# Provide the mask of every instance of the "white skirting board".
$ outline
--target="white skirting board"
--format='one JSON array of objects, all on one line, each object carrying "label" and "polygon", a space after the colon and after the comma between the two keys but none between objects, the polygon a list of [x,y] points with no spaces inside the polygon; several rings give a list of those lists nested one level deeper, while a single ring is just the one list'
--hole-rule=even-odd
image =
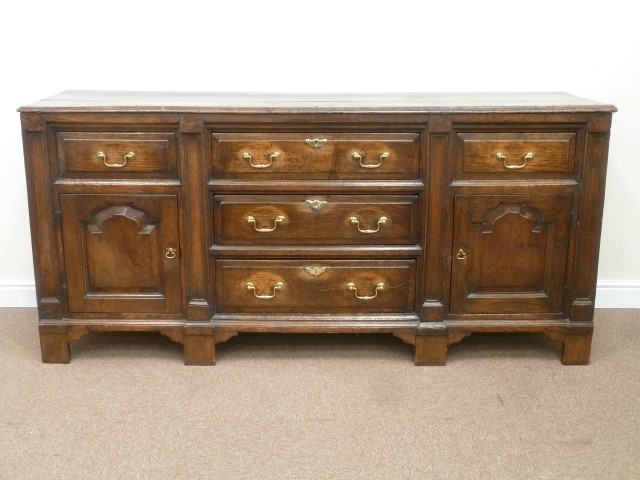
[{"label": "white skirting board", "polygon": [[[640,281],[607,281],[598,282],[597,293],[596,308],[640,308]],[[0,307],[36,307],[35,285],[0,285]]]},{"label": "white skirting board", "polygon": [[596,300],[596,308],[623,308],[636,309],[640,308],[640,281],[614,281],[604,280],[597,283]]},{"label": "white skirting board", "polygon": [[36,294],[35,285],[0,285],[0,307],[36,307]]}]

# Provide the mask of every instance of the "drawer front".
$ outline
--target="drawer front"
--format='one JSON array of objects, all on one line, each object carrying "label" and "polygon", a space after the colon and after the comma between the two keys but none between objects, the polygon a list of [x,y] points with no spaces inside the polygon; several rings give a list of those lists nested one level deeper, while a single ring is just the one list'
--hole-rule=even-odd
[{"label": "drawer front", "polygon": [[211,146],[214,177],[233,179],[381,179],[414,179],[420,177],[420,135],[416,133],[213,133]]},{"label": "drawer front", "polygon": [[415,312],[415,260],[409,260],[347,260],[343,261],[301,260],[216,260],[216,304],[218,312],[237,313],[354,313],[388,313]]},{"label": "drawer front", "polygon": [[529,177],[533,175],[552,177],[572,177],[574,173],[576,152],[576,132],[538,133],[460,132],[456,135],[454,158],[456,178],[492,177],[497,178]]},{"label": "drawer front", "polygon": [[214,201],[215,243],[220,244],[347,244],[418,244],[419,214],[419,197],[415,195],[396,196],[392,195],[312,196],[290,195],[216,195]]},{"label": "drawer front", "polygon": [[177,156],[176,137],[174,133],[130,132],[61,132],[57,133],[58,159],[61,176],[92,176],[107,177],[111,176],[122,177],[138,176],[146,174],[158,174],[162,176],[175,176]]}]

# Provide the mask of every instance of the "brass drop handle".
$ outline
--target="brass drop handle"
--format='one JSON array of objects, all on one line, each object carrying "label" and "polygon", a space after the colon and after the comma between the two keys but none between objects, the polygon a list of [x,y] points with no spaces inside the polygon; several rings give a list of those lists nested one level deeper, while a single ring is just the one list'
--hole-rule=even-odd
[{"label": "brass drop handle", "polygon": [[505,168],[510,169],[520,169],[525,167],[528,161],[532,160],[535,156],[534,152],[529,152],[524,155],[522,163],[518,164],[511,164],[507,163],[508,157],[502,153],[498,152],[495,157],[498,161],[502,161]]},{"label": "brass drop handle", "polygon": [[247,291],[252,291],[254,296],[259,299],[271,299],[275,297],[276,293],[284,288],[284,282],[276,282],[273,286],[273,293],[270,295],[258,295],[256,292],[256,288],[253,282],[248,282],[244,285]]},{"label": "brass drop handle", "polygon": [[354,292],[355,297],[360,300],[369,300],[373,299],[377,297],[379,291],[385,290],[386,286],[385,284],[381,282],[376,285],[374,294],[369,296],[362,296],[358,295],[358,287],[353,283],[351,282],[347,284],[346,288],[350,291]]},{"label": "brass drop handle", "polygon": [[245,152],[242,156],[243,159],[248,161],[251,167],[258,169],[261,169],[271,167],[274,160],[277,160],[280,156],[280,152],[274,152],[270,154],[269,159],[269,164],[254,164],[252,154]]},{"label": "brass drop handle", "polygon": [[377,168],[381,166],[383,161],[389,159],[391,155],[387,152],[382,153],[379,157],[379,162],[375,164],[363,164],[363,157],[360,153],[356,152],[351,156],[354,160],[358,161],[361,167],[370,169]]},{"label": "brass drop handle", "polygon": [[466,253],[463,249],[459,249],[459,250],[457,253],[456,258],[459,260],[464,260],[467,258],[467,254]]},{"label": "brass drop handle", "polygon": [[107,156],[104,152],[100,151],[95,155],[99,160],[103,161],[104,165],[111,168],[121,168],[125,166],[129,160],[133,160],[135,156],[135,152],[129,152],[123,156],[123,163],[111,163],[107,161]]},{"label": "brass drop handle", "polygon": [[269,232],[273,232],[277,228],[278,224],[284,222],[286,219],[286,217],[282,215],[278,215],[274,220],[274,225],[272,228],[266,227],[258,228],[256,225],[257,222],[254,216],[250,215],[245,218],[245,220],[248,224],[253,225],[254,230],[262,233]]},{"label": "brass drop handle", "polygon": [[324,138],[323,139],[315,138],[313,139],[305,139],[305,143],[311,147],[316,149],[320,148],[324,146],[328,143],[328,139]]},{"label": "brass drop handle", "polygon": [[380,217],[377,222],[377,229],[360,229],[360,221],[354,216],[348,218],[348,220],[352,225],[356,225],[357,230],[361,233],[370,234],[379,232],[381,226],[386,224],[390,220],[385,216]]},{"label": "brass drop handle", "polygon": [[177,253],[177,252],[176,248],[169,247],[165,249],[165,257],[168,259],[173,259],[176,257]]}]

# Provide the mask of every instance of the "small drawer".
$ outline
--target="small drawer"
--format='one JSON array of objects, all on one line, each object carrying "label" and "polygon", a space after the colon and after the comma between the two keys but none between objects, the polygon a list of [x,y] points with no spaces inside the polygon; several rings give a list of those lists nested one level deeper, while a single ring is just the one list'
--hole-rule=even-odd
[{"label": "small drawer", "polygon": [[496,178],[525,176],[530,179],[532,175],[542,177],[572,177],[574,173],[576,152],[576,132],[529,132],[525,133],[481,132],[458,132],[455,138],[454,161],[456,178]]},{"label": "small drawer", "polygon": [[418,244],[419,214],[419,197],[415,195],[353,195],[349,196],[287,195],[215,195],[214,200],[214,236],[216,244],[298,244]]},{"label": "small drawer", "polygon": [[131,132],[57,132],[58,161],[61,176],[112,177],[160,176],[175,177],[177,157],[176,137],[174,133]]},{"label": "small drawer", "polygon": [[379,180],[400,179],[415,179],[420,177],[420,134],[416,133],[213,133],[211,138],[212,164],[213,176],[217,178],[234,179],[363,179]]},{"label": "small drawer", "polygon": [[216,306],[219,313],[354,313],[398,313],[415,311],[415,276],[416,266],[414,260],[306,260],[216,260]]}]

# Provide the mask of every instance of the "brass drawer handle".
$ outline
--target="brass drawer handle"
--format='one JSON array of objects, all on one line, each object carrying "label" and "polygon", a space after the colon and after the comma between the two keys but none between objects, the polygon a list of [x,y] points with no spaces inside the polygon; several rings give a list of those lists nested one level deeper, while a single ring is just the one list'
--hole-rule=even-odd
[{"label": "brass drawer handle", "polygon": [[386,224],[390,220],[385,216],[380,217],[377,222],[377,229],[360,229],[360,222],[357,217],[351,216],[348,220],[352,225],[356,225],[357,230],[361,233],[370,234],[379,232],[381,226]]},{"label": "brass drawer handle", "polygon": [[176,248],[169,247],[165,249],[165,257],[168,259],[174,259],[176,256],[176,252],[177,252]]},{"label": "brass drawer handle", "polygon": [[464,260],[467,258],[467,254],[466,253],[463,249],[459,249],[459,250],[457,253],[456,258],[459,260]]},{"label": "brass drawer handle", "polygon": [[360,300],[369,300],[373,299],[377,297],[379,291],[383,291],[386,287],[384,283],[378,283],[375,288],[375,291],[374,295],[366,296],[359,296],[357,286],[353,283],[347,283],[347,289],[354,292],[355,297]]},{"label": "brass drawer handle", "polygon": [[379,162],[376,164],[363,164],[363,157],[360,153],[356,152],[352,154],[353,159],[358,161],[361,167],[366,168],[377,168],[381,166],[383,161],[389,159],[391,155],[387,152],[382,153],[379,158]]},{"label": "brass drawer handle", "polygon": [[311,147],[316,149],[320,148],[324,146],[328,143],[328,139],[324,138],[324,139],[315,138],[313,139],[305,139],[305,143]]},{"label": "brass drawer handle", "polygon": [[504,167],[508,169],[520,169],[525,167],[528,161],[532,160],[535,156],[535,154],[529,151],[523,158],[523,162],[520,164],[507,164],[508,156],[502,153],[498,152],[495,156],[496,159],[503,162]]},{"label": "brass drawer handle", "polygon": [[280,156],[280,152],[273,152],[269,157],[269,164],[254,164],[252,154],[245,152],[242,156],[243,159],[248,161],[251,167],[258,169],[261,169],[271,167],[274,160],[278,159]]},{"label": "brass drawer handle", "polygon": [[125,166],[129,160],[133,160],[135,156],[135,152],[129,152],[123,156],[123,163],[113,163],[107,162],[107,156],[104,152],[100,151],[96,155],[97,158],[102,161],[107,167],[114,168],[121,168]]},{"label": "brass drawer handle", "polygon": [[245,220],[248,224],[253,225],[253,228],[258,232],[264,233],[267,232],[273,232],[277,228],[278,224],[286,220],[286,217],[282,215],[278,215],[274,220],[274,226],[271,228],[266,227],[258,228],[256,225],[256,220],[254,216],[250,215],[245,218]]},{"label": "brass drawer handle", "polygon": [[256,288],[253,282],[248,282],[244,285],[247,291],[252,291],[254,296],[259,299],[271,299],[275,297],[277,291],[283,290],[284,286],[283,282],[276,282],[273,287],[273,294],[269,295],[258,295],[256,292]]}]

